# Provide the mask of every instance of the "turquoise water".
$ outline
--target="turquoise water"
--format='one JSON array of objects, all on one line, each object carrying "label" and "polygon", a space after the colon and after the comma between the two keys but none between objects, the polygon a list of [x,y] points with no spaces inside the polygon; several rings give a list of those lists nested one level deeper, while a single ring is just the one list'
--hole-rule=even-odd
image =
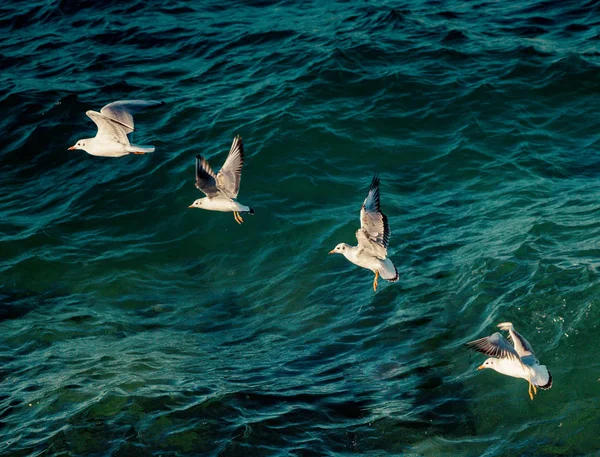
[{"label": "turquoise water", "polygon": [[[218,1],[196,2],[108,1],[13,2],[0,5],[0,134],[0,455],[228,456],[419,455],[494,456],[598,455],[600,255],[600,166],[597,105],[600,100],[600,9],[596,2],[364,2]],[[389,253],[400,271],[400,281],[372,291],[372,274],[328,253],[339,242],[354,243],[359,210],[374,172],[380,172],[382,204],[392,230]],[[512,321],[553,374],[554,386],[530,402],[525,381],[475,369],[486,357],[464,349],[465,342],[491,334],[500,321]],[[157,146],[154,154],[110,159],[67,150],[78,139],[94,135],[96,129],[84,112],[121,99],[162,99],[167,105],[139,114],[133,141]],[[244,138],[246,155],[239,200],[257,211],[238,226],[230,214],[187,209],[201,194],[194,187],[194,156],[201,152],[218,169],[236,133]]]}]

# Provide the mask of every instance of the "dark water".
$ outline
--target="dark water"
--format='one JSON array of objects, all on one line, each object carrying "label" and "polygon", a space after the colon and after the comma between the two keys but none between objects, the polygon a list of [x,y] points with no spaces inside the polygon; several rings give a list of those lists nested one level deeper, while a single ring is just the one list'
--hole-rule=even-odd
[{"label": "dark water", "polygon": [[[329,2],[253,1],[162,2],[158,1],[6,2],[0,6],[0,173],[0,455],[230,456],[415,455],[500,456],[590,455],[599,453],[600,159],[598,148],[600,85],[600,7],[593,1],[439,2]],[[381,174],[382,207],[393,229],[389,252],[400,272],[400,282],[371,291],[372,274],[326,253],[340,241],[353,242],[361,203],[374,171]],[[491,333],[501,321],[511,321],[528,338],[554,376],[554,387],[529,401],[526,381],[474,370],[486,357],[465,351],[462,343]],[[168,105],[139,115],[135,143],[156,145],[155,154],[111,159],[65,149],[96,130],[84,113],[117,99],[163,99]],[[194,187],[194,155],[202,152],[218,168],[235,134],[243,135],[247,153],[239,200],[257,211],[240,227],[229,214],[186,209],[200,194]]]}]

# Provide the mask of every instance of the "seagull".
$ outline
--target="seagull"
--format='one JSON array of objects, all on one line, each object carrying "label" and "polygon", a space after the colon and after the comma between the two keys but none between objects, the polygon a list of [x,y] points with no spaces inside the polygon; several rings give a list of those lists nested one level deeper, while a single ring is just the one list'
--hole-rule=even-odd
[{"label": "seagull", "polygon": [[375,173],[368,194],[362,206],[360,213],[361,228],[356,231],[358,246],[351,246],[345,243],[338,244],[329,254],[342,254],[351,262],[359,266],[372,270],[375,274],[373,289],[377,290],[379,276],[390,282],[396,282],[399,277],[397,269],[391,260],[387,258],[387,250],[390,234],[389,224],[386,216],[381,212],[380,205],[379,178]]},{"label": "seagull", "polygon": [[527,340],[514,330],[513,323],[505,322],[498,325],[501,330],[508,331],[512,345],[498,332],[490,336],[466,343],[467,347],[490,356],[477,370],[490,368],[500,373],[513,377],[526,379],[529,384],[529,395],[532,401],[537,393],[537,387],[544,390],[552,388],[552,376],[546,366],[540,364]]},{"label": "seagull", "polygon": [[241,136],[237,135],[234,139],[227,158],[219,172],[215,175],[208,162],[200,155],[196,155],[196,177],[195,186],[207,196],[196,200],[188,208],[198,208],[215,211],[228,212],[233,211],[235,220],[238,224],[242,224],[243,220],[240,213],[254,214],[254,210],[250,207],[242,205],[235,200],[238,194],[241,180],[241,172],[244,161],[244,150]]},{"label": "seagull", "polygon": [[126,100],[113,102],[103,107],[100,112],[89,110],[85,114],[94,121],[98,128],[98,132],[94,138],[81,139],[67,150],[83,150],[94,156],[119,157],[131,154],[143,154],[155,151],[154,146],[140,146],[130,144],[128,134],[134,131],[134,124],[132,113],[144,108],[161,105],[165,102],[136,100]]}]

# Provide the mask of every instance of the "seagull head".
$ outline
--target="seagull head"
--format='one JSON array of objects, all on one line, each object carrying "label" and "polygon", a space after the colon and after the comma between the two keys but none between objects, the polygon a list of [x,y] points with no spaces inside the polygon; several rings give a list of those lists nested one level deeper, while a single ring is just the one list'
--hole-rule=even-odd
[{"label": "seagull head", "polygon": [[86,150],[87,140],[88,139],[81,139],[76,142],[76,144],[68,148],[68,150]]},{"label": "seagull head", "polygon": [[345,243],[339,243],[334,249],[329,252],[329,254],[345,254],[346,250],[346,249],[350,246]]},{"label": "seagull head", "polygon": [[201,198],[196,200],[192,203],[193,204],[187,207],[189,208],[202,208],[204,198]]},{"label": "seagull head", "polygon": [[496,359],[494,358],[487,358],[484,363],[478,367],[478,370],[489,368],[495,369],[496,367]]}]

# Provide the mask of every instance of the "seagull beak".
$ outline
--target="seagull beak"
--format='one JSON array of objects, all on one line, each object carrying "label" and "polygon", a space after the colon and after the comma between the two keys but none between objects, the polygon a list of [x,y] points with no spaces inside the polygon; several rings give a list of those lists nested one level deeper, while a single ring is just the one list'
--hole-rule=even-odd
[{"label": "seagull beak", "polygon": [[335,252],[335,250],[331,250],[331,252],[330,250],[328,254],[334,254]]},{"label": "seagull beak", "polygon": [[191,205],[189,205],[188,208],[193,208],[194,207],[193,204]]},{"label": "seagull beak", "polygon": [[67,149],[69,150],[74,150],[77,148],[74,146],[72,146]]},{"label": "seagull beak", "polygon": [[482,365],[478,367],[477,370],[481,370],[485,368],[485,367],[486,366]]}]

